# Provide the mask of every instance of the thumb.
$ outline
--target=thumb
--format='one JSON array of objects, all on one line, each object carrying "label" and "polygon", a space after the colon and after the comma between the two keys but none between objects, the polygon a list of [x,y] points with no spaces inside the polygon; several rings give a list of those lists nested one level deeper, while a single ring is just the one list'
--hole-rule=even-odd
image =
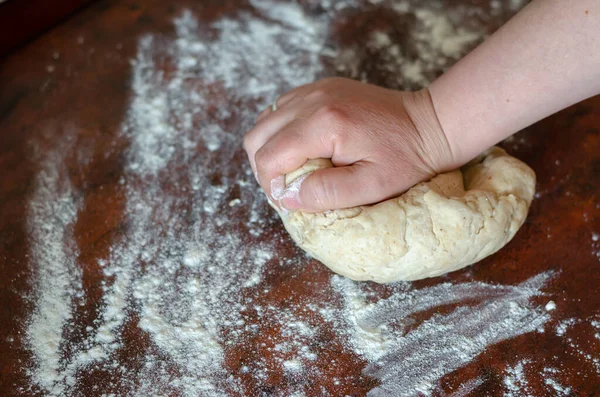
[{"label": "thumb", "polygon": [[392,184],[386,182],[384,177],[377,172],[377,168],[374,164],[356,163],[349,166],[330,168],[315,171],[302,181],[299,190],[295,188],[296,194],[287,194],[280,201],[280,205],[289,210],[302,210],[306,212],[321,212],[327,210],[352,207],[377,202],[394,195],[396,191],[391,191]]}]

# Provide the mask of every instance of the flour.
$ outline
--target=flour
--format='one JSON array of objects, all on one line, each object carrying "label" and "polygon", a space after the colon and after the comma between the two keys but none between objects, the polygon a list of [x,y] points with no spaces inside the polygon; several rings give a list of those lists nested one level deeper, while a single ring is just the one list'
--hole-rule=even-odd
[{"label": "flour", "polygon": [[[416,10],[415,15],[421,24],[422,28],[417,31],[415,36],[418,40],[417,47],[424,56],[424,60],[440,64],[445,61],[444,57],[458,59],[464,52],[465,47],[482,38],[482,32],[470,31],[462,27],[454,27],[448,18],[447,13],[437,12],[425,9]],[[442,59],[438,55],[443,55]]]},{"label": "flour", "polygon": [[[367,284],[359,284],[335,276],[331,278],[331,299],[303,298],[300,304],[265,299],[272,293],[271,275],[288,274],[297,278],[309,261],[302,255],[282,259],[278,250],[289,242],[275,229],[276,220],[247,165],[238,168],[242,135],[253,125],[254,117],[284,91],[332,73],[335,67],[342,76],[360,77],[364,72],[361,63],[368,54],[353,46],[346,47],[329,42],[329,29],[344,11],[367,4],[360,1],[324,1],[320,12],[310,12],[294,3],[251,0],[254,9],[202,25],[189,10],[177,14],[173,34],[151,34],[140,38],[132,69],[131,93],[124,122],[115,140],[129,142],[119,183],[124,205],[120,230],[113,232],[107,254],[82,264],[73,232],[85,197],[71,185],[65,159],[78,152],[73,148],[58,145],[43,157],[27,208],[31,264],[35,270],[33,304],[35,308],[27,324],[27,342],[34,361],[28,367],[34,393],[56,396],[86,394],[81,381],[92,370],[106,375],[93,391],[98,394],[141,396],[161,394],[191,396],[252,395],[242,377],[260,388],[281,373],[293,380],[283,389],[273,391],[282,395],[306,395],[313,380],[326,376],[316,364],[324,358],[315,339],[333,335],[343,348],[368,362],[364,372],[382,382],[371,394],[433,392],[442,377],[478,356],[490,345],[543,327],[551,314],[532,303],[552,274],[544,273],[514,287],[481,283],[444,283],[419,290],[407,283],[390,286],[385,299]],[[381,54],[381,66],[394,79],[389,86],[409,88],[424,84],[484,36],[480,29],[461,30],[444,13],[405,1],[382,2],[398,13],[415,13],[416,24],[411,34],[420,47],[411,54],[386,31],[375,32],[365,45]],[[102,294],[92,320],[85,324],[76,308],[86,301],[81,287],[83,270],[101,275],[97,290]],[[405,322],[413,315],[453,304],[450,313],[432,315],[408,330]],[[478,377],[462,384],[455,395],[466,395],[484,383]],[[237,348],[255,352],[251,359],[231,368]],[[332,388],[351,381],[337,374],[332,379]],[[263,344],[253,344],[258,333],[268,333]],[[143,335],[143,341],[131,342],[131,331]],[[82,48],[89,41],[80,36],[74,39]],[[129,362],[121,359],[134,350],[137,354]],[[169,74],[161,69],[168,62]]]},{"label": "flour", "polygon": [[555,376],[561,372],[558,369],[550,367],[543,368],[544,381],[545,385],[547,385],[550,390],[555,396],[560,397],[564,397],[572,395],[572,388],[563,386],[559,381],[555,379]]},{"label": "flour", "polygon": [[600,358],[597,353],[596,348],[592,342],[587,342],[583,340],[578,336],[572,336],[583,330],[591,336],[590,341],[594,338],[599,339],[598,330],[600,330],[600,324],[596,317],[586,319],[578,318],[570,318],[560,321],[555,329],[556,335],[560,337],[567,348],[568,353],[581,359],[589,364],[594,370],[597,375],[600,375]]},{"label": "flour", "polygon": [[475,378],[460,385],[458,389],[450,394],[449,397],[465,397],[471,395],[471,393],[481,386],[485,381],[481,378]]},{"label": "flour", "polygon": [[65,383],[73,382],[62,371],[65,365],[63,354],[67,340],[63,339],[63,334],[71,335],[66,325],[73,319],[74,307],[81,296],[81,273],[76,262],[77,250],[73,242],[72,230],[77,213],[77,200],[68,179],[65,168],[61,164],[63,160],[64,148],[49,152],[41,162],[42,166],[35,182],[35,189],[28,206],[28,226],[31,243],[36,248],[31,251],[31,260],[37,264],[35,289],[38,304],[31,317],[27,333],[27,340],[31,347],[35,364],[33,370],[34,378],[39,387],[53,394],[62,394],[65,390]]},{"label": "flour", "polygon": [[[504,379],[505,390],[504,397],[535,397],[530,379],[529,374],[536,371],[531,360],[524,359],[519,361],[516,365],[507,367]],[[542,387],[545,388],[547,395],[560,397],[564,397],[572,395],[572,388],[563,386],[556,378],[562,372],[556,368],[550,367],[544,367],[541,372],[542,378]]]},{"label": "flour", "polygon": [[504,397],[532,397],[531,392],[525,372],[525,365],[529,364],[530,360],[522,360],[512,367],[508,367],[506,370],[506,375],[504,379],[504,384],[506,388],[504,395]]},{"label": "flour", "polygon": [[592,239],[592,245],[591,243],[592,249],[592,254],[596,256],[600,262],[600,234],[595,232],[592,232],[591,241]]},{"label": "flour", "polygon": [[558,324],[555,331],[557,336],[563,336],[566,332],[568,328],[579,322],[578,319],[573,318],[569,318],[562,321]]},{"label": "flour", "polygon": [[600,321],[596,320],[591,320],[590,323],[594,329],[595,333],[594,336],[596,339],[600,339]]},{"label": "flour", "polygon": [[[393,41],[390,31],[373,31],[363,49],[358,45],[340,49],[335,61],[337,71],[343,75],[371,83],[372,77],[361,68],[364,63],[377,70],[377,75],[372,78],[383,82],[391,88],[408,89],[418,89],[427,85],[439,74],[447,69],[471,48],[486,37],[483,27],[462,27],[461,23],[466,14],[464,10],[457,9],[449,12],[423,7],[414,7],[409,1],[392,1],[391,6],[400,18],[412,13],[415,17],[416,21],[408,39],[403,44]],[[376,57],[376,64],[371,66],[369,62],[371,57]],[[456,19],[452,20],[451,15]]]},{"label": "flour", "polygon": [[[353,348],[371,362],[365,369],[365,373],[381,381],[381,385],[368,393],[373,396],[396,395],[401,396],[410,395],[416,390],[428,396],[435,388],[437,381],[450,372],[466,364],[492,344],[535,330],[550,318],[544,311],[530,304],[528,299],[541,294],[540,289],[552,275],[548,273],[534,277],[517,286],[498,286],[474,282],[462,284],[446,283],[418,290],[411,290],[408,284],[399,284],[400,291],[393,293],[390,297],[368,304],[359,284],[337,276],[332,277],[332,284],[344,297],[346,310],[345,317],[349,321],[346,328]],[[407,332],[403,323],[414,314],[449,304],[461,304],[448,315],[435,315],[422,323],[418,327]],[[482,303],[472,307],[467,304],[475,300]]]}]

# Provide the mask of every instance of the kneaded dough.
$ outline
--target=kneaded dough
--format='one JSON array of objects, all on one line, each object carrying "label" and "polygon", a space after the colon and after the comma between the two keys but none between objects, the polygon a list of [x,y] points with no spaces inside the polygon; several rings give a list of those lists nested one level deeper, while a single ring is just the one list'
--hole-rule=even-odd
[{"label": "kneaded dough", "polygon": [[[327,211],[321,213],[279,212],[286,229],[294,240],[302,249],[337,273],[355,280],[370,280],[381,283],[403,280],[414,280],[436,276],[468,266],[496,252],[511,240],[525,220],[535,189],[535,172],[525,164],[495,146],[459,170],[437,175],[429,181],[418,184],[402,195],[374,205]],[[310,160],[299,169],[286,175],[285,183],[288,187],[299,178],[318,169],[334,167],[328,159]]]}]

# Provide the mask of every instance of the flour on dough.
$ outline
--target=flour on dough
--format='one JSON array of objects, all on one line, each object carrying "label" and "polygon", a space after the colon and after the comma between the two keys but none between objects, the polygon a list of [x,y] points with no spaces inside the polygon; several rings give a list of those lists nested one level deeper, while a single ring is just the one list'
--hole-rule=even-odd
[{"label": "flour on dough", "polygon": [[[535,172],[525,164],[495,146],[461,169],[438,175],[427,182],[419,183],[401,196],[373,205],[315,213],[291,212],[279,213],[287,230],[296,243],[309,254],[323,263],[335,272],[355,280],[370,280],[382,283],[404,280],[414,280],[436,276],[468,266],[496,252],[511,240],[525,220],[535,190]],[[286,187],[301,176],[322,168],[334,167],[328,159],[310,160],[298,170],[286,175]]]}]

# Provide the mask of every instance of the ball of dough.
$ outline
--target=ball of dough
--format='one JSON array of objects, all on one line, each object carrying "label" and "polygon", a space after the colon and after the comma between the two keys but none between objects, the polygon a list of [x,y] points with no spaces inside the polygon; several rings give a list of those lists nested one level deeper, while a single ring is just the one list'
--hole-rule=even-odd
[{"label": "ball of dough", "polygon": [[[535,189],[535,172],[525,164],[495,146],[459,170],[437,175],[429,181],[418,184],[402,195],[374,205],[327,211],[321,213],[279,212],[286,229],[294,240],[301,248],[335,272],[355,280],[370,280],[381,283],[403,280],[414,280],[436,276],[468,266],[496,252],[511,240],[525,220]],[[286,187],[302,176],[321,168],[334,167],[328,159],[310,160],[299,169],[286,175]]]}]

